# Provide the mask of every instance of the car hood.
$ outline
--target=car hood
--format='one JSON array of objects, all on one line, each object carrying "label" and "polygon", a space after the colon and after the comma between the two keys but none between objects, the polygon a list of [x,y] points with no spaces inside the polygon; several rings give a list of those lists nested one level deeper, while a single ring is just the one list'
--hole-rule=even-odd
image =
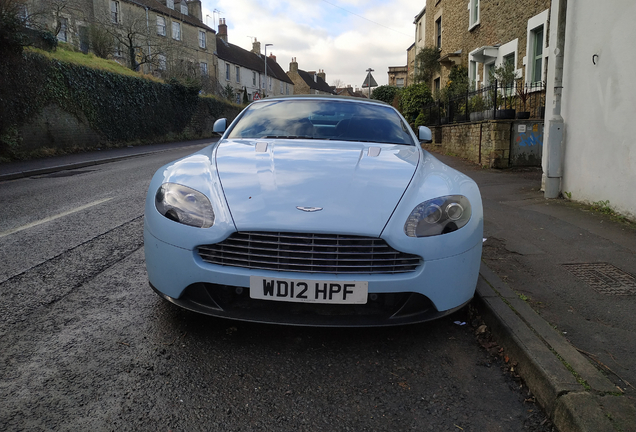
[{"label": "car hood", "polygon": [[411,180],[418,164],[421,152],[414,146],[333,141],[285,140],[230,140],[221,142],[215,149],[215,160],[224,193],[234,222],[239,231],[286,231],[328,233],[344,233],[374,236],[379,236]]}]

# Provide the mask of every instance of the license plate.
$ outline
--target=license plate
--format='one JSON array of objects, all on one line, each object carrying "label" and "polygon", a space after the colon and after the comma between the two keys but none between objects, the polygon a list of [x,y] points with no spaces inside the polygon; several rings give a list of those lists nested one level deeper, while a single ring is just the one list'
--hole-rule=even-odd
[{"label": "license plate", "polygon": [[367,304],[368,281],[323,281],[288,279],[270,278],[250,276],[250,297],[256,299],[292,302],[327,303],[340,304]]}]

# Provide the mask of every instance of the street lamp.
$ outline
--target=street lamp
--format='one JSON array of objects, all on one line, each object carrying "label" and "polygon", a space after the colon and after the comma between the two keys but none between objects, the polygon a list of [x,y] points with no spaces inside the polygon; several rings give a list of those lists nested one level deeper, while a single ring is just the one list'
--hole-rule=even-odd
[{"label": "street lamp", "polygon": [[267,47],[269,46],[273,46],[273,44],[265,44],[265,48],[264,65],[264,74],[265,80],[264,84],[263,97],[267,96],[266,95],[267,85]]}]

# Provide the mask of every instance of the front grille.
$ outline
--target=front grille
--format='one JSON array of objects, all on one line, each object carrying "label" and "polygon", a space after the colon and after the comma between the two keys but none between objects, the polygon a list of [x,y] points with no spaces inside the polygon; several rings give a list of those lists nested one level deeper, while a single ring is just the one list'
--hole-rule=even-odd
[{"label": "front grille", "polygon": [[421,260],[420,256],[399,252],[392,248],[382,239],[369,237],[342,235],[293,233],[237,232],[218,244],[198,246],[198,254],[206,263],[245,268],[292,272],[352,274],[389,274],[410,272],[415,270]]}]

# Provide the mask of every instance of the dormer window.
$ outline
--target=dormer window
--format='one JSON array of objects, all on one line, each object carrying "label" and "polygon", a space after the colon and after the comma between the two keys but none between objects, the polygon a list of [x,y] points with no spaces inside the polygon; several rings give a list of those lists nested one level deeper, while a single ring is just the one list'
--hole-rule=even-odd
[{"label": "dormer window", "polygon": [[186,3],[184,2],[183,1],[180,5],[180,9],[182,14],[187,15],[188,15],[188,7]]},{"label": "dormer window", "polygon": [[174,10],[174,0],[167,0],[166,2],[166,6],[169,8]]}]

